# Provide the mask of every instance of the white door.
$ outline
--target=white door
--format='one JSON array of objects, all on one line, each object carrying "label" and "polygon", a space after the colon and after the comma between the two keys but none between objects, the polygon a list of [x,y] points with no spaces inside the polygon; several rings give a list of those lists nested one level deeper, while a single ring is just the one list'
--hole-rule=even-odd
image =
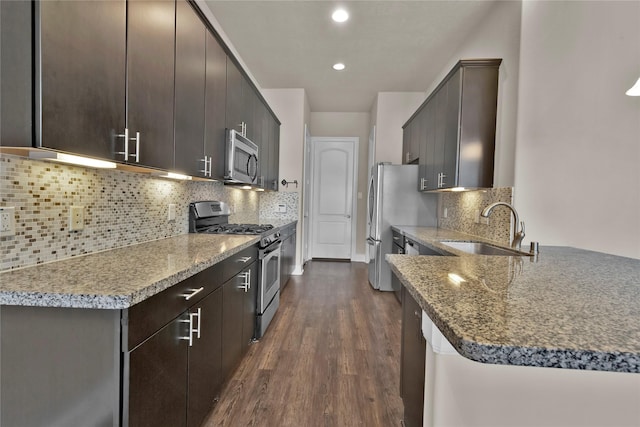
[{"label": "white door", "polygon": [[311,184],[311,161],[312,155],[311,148],[312,144],[311,137],[307,124],[305,124],[304,155],[304,164],[303,205],[303,217],[302,222],[303,238],[302,242],[303,248],[303,254],[302,265],[312,258],[311,257],[309,247],[311,232],[310,227],[311,193],[312,195]]},{"label": "white door", "polygon": [[352,217],[354,209],[354,171],[355,149],[357,138],[313,138],[312,181],[312,216],[311,223],[312,231],[311,254],[312,258],[324,258],[351,259],[352,235]]}]

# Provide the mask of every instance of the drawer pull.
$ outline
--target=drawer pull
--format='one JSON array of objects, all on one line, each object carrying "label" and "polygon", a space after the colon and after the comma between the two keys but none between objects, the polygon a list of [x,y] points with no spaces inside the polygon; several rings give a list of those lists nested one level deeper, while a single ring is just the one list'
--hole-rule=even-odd
[{"label": "drawer pull", "polygon": [[191,294],[185,294],[181,295],[188,301],[189,300],[197,294],[204,290],[204,287],[200,287],[200,288],[194,290],[193,289]]},{"label": "drawer pull", "polygon": [[253,258],[251,257],[240,257],[238,260],[238,262],[246,263]]},{"label": "drawer pull", "polygon": [[251,270],[239,274],[238,277],[242,279],[243,279],[243,283],[239,286],[239,288],[244,290],[245,294],[251,287]]},{"label": "drawer pull", "polygon": [[[200,339],[201,333],[201,308],[198,308],[196,312],[189,312],[189,320],[181,320],[185,323],[189,323],[189,333],[188,337],[181,337],[180,340],[188,340],[189,347],[193,347],[193,334],[195,333],[197,338]],[[197,318],[197,326],[198,327],[194,328],[194,318]]]}]

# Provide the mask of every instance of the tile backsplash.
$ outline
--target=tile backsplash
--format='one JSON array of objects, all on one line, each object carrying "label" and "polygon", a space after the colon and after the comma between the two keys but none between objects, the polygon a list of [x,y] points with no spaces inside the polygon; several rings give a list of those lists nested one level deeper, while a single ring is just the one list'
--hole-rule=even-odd
[{"label": "tile backsplash", "polygon": [[[15,207],[16,236],[0,238],[0,271],[22,267],[183,234],[188,233],[188,203],[199,200],[221,200],[229,203],[231,211],[230,222],[243,223],[255,223],[262,217],[280,217],[275,214],[274,201],[279,199],[278,193],[261,193],[233,188],[218,182],[188,181],[174,181],[126,171],[93,169],[27,159],[23,157],[1,154],[0,159],[0,207]],[[71,206],[84,206],[84,230],[69,231],[69,211]],[[169,204],[176,204],[176,220],[168,221]],[[284,203],[297,206],[297,199],[289,201],[289,193],[283,193]],[[268,201],[264,209],[260,209],[260,198],[265,196]],[[297,207],[286,211],[297,219]]]},{"label": "tile backsplash", "polygon": [[[509,244],[511,235],[511,212],[508,208],[500,207],[493,210],[489,218],[489,225],[475,222],[476,211],[480,211],[489,204],[496,202],[512,203],[513,193],[513,187],[505,187],[465,192],[451,192],[441,193],[439,199],[439,210],[438,227],[466,233],[488,239],[501,244]],[[447,217],[442,214],[446,207]]]}]

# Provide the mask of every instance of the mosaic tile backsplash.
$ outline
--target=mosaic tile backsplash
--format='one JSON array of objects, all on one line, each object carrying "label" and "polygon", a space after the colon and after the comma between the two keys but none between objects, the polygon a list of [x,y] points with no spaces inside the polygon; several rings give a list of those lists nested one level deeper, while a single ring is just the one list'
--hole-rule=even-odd
[{"label": "mosaic tile backsplash", "polygon": [[[299,198],[299,192],[266,192],[260,194],[260,211],[259,215],[261,223],[270,220],[268,219],[291,220],[298,220]],[[278,209],[279,205],[284,205],[286,212],[279,212]]]},{"label": "mosaic tile backsplash", "polygon": [[[489,225],[475,222],[476,211],[480,211],[489,204],[500,201],[512,204],[513,188],[508,187],[465,192],[451,192],[441,193],[439,199],[439,210],[438,227],[461,232],[485,238],[498,243],[508,245],[511,237],[511,211],[505,207],[498,207],[493,210],[489,218]],[[445,207],[447,211],[447,218],[442,217]]]},{"label": "mosaic tile backsplash", "polygon": [[[256,223],[261,216],[274,218],[275,212],[270,212],[278,193],[260,193],[232,188],[219,182],[173,181],[125,171],[90,169],[28,159],[3,153],[0,157],[0,206],[15,207],[16,236],[0,238],[0,271],[27,266],[183,234],[188,233],[188,203],[199,200],[221,200],[229,203],[232,213],[228,221],[239,223]],[[69,232],[69,211],[71,206],[84,206],[84,230]],[[176,220],[168,221],[169,204],[176,204]],[[267,195],[268,202],[264,209],[260,209],[260,194]],[[289,193],[283,193],[287,204],[297,205],[297,200],[289,202]],[[297,215],[297,208],[287,209],[288,213]]]}]

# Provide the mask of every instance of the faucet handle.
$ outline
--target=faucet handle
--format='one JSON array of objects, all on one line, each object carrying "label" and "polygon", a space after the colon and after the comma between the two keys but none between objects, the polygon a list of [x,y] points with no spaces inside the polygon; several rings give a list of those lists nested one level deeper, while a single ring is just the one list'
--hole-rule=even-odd
[{"label": "faucet handle", "polygon": [[526,222],[522,221],[520,223],[521,228],[521,232],[524,237],[525,231],[525,223]]}]

